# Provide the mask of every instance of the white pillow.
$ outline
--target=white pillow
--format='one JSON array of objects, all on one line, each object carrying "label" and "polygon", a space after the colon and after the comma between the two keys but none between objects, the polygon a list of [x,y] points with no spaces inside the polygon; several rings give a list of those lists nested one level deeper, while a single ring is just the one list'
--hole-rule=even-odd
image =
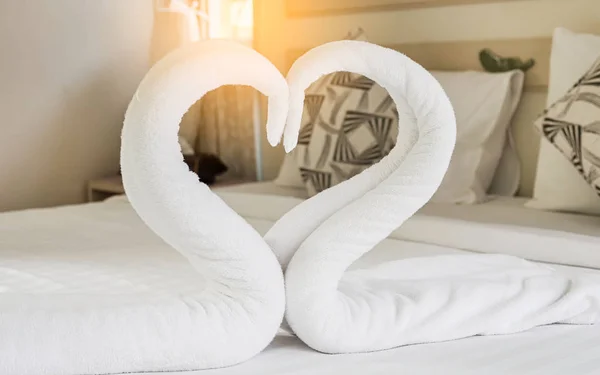
[{"label": "white pillow", "polygon": [[[506,73],[462,72],[431,72],[447,93],[455,109],[457,120],[457,146],[447,174],[439,190],[431,201],[453,203],[475,203],[483,201],[491,184],[505,148],[507,131],[512,117],[520,99],[524,76],[520,70]],[[514,195],[519,183],[519,165],[515,150],[509,147],[502,164],[503,178],[497,178],[498,184],[495,190],[499,194]],[[300,175],[299,167],[305,160],[297,160],[302,150],[296,150],[286,156],[275,183],[282,186],[302,187],[304,183]],[[314,90],[312,85],[307,91]],[[316,90],[327,90],[323,87]]]},{"label": "white pillow", "polygon": [[[572,166],[571,162],[565,158],[559,150],[546,140],[542,138],[539,154],[533,197],[526,205],[532,208],[592,214],[600,214],[600,198],[589,185]],[[600,56],[600,36],[588,34],[575,33],[564,28],[558,28],[554,31],[551,54],[549,90],[547,102],[549,106],[563,96],[592,65]]]},{"label": "white pillow", "polygon": [[[510,122],[520,100],[525,74],[521,71],[512,71],[505,73],[466,72],[432,72],[443,87],[450,99],[455,111],[457,122],[457,144],[448,170],[440,187],[432,199],[433,202],[462,203],[472,204],[484,201],[497,169],[505,148]],[[513,175],[507,183],[513,195],[519,183],[519,173],[518,158],[506,159],[514,162]]]}]

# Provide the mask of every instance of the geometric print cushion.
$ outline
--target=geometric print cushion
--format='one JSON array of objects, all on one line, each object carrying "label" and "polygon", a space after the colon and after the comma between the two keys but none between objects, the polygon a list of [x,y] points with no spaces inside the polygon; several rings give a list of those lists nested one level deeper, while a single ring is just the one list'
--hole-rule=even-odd
[{"label": "geometric print cushion", "polygon": [[541,132],[544,138],[553,144],[570,162],[579,173],[590,185],[600,197],[600,58],[592,66],[562,98],[545,110],[542,116],[536,121],[535,125]]},{"label": "geometric print cushion", "polygon": [[368,168],[386,156],[394,146],[398,131],[398,113],[392,99],[384,89],[369,78],[356,74],[345,72],[337,72],[323,77],[317,81],[306,90],[303,115],[295,159],[308,192],[312,196],[328,188],[346,180]]}]

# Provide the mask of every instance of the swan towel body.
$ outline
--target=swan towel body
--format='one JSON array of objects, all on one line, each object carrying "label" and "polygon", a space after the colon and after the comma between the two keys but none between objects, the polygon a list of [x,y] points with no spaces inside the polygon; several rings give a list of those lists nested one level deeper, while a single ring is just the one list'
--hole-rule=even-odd
[{"label": "swan towel body", "polygon": [[[440,184],[448,167],[455,141],[456,125],[451,104],[437,81],[422,67],[398,52],[364,42],[342,41],[323,45],[308,52],[294,63],[288,75],[290,102],[284,144],[288,151],[295,147],[299,132],[305,89],[322,75],[340,71],[364,75],[388,90],[399,110],[400,130],[396,146],[387,157],[360,174],[299,204],[276,222],[265,237],[286,270],[286,321],[297,336],[314,349],[329,353],[369,352],[408,344],[444,341],[476,335],[516,333],[539,325],[555,323],[591,324],[599,321],[600,301],[600,278],[596,275],[573,277],[515,257],[496,255],[450,255],[389,262],[370,269],[346,271],[350,265],[399,227],[429,200]],[[355,126],[364,123],[375,132],[378,124],[365,115],[345,122],[343,126]]]},{"label": "swan towel body", "polygon": [[[276,334],[283,318],[284,302],[283,274],[275,256],[260,234],[228,206],[190,171],[183,161],[177,137],[180,120],[189,107],[207,92],[227,84],[239,84],[253,86],[269,98],[267,131],[271,140],[280,138],[288,106],[288,91],[285,79],[268,60],[248,47],[225,41],[205,41],[174,52],[155,65],[141,83],[127,111],[122,136],[121,162],[124,186],[131,204],[143,221],[168,244],[185,256],[198,273],[198,295],[180,302],[181,316],[167,318],[175,307],[165,306],[163,310],[156,308],[143,311],[138,317],[148,332],[156,332],[154,336],[147,334],[138,364],[119,368],[123,371],[203,369],[233,365],[251,358],[267,346]],[[157,352],[158,348],[177,353],[176,357]],[[175,327],[186,327],[183,336]],[[158,342],[173,343],[166,348]],[[125,358],[132,353],[119,353]],[[169,362],[169,358],[177,358],[177,362]]]}]

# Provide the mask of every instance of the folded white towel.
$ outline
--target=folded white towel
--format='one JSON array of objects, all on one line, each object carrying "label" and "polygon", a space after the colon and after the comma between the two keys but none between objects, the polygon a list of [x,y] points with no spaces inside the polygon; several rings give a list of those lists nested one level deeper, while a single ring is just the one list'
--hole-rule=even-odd
[{"label": "folded white towel", "polygon": [[[127,111],[122,136],[121,162],[124,186],[131,204],[145,223],[168,244],[185,256],[198,272],[199,293],[193,297],[183,295],[176,305],[148,306],[127,317],[114,314],[112,324],[106,327],[109,332],[97,332],[99,341],[107,335],[129,341],[131,345],[111,356],[100,347],[78,348],[79,355],[101,358],[106,362],[92,369],[95,373],[200,369],[228,366],[247,360],[265,348],[276,334],[282,321],[285,303],[282,271],[273,253],[261,236],[190,171],[183,161],[177,134],[180,120],[189,107],[207,92],[227,84],[239,84],[253,86],[270,98],[267,129],[271,140],[279,139],[283,130],[288,104],[288,89],[285,79],[267,59],[251,49],[236,43],[221,41],[204,41],[174,52],[154,66],[141,83]],[[137,345],[134,339],[138,335],[144,341]]]},{"label": "folded white towel", "polygon": [[[518,332],[540,325],[560,322],[587,324],[598,321],[600,308],[600,280],[584,277],[573,279],[554,270],[513,257],[494,255],[430,257],[391,262],[369,270],[345,272],[350,265],[384,239],[427,202],[438,188],[449,164],[455,141],[456,125],[451,104],[439,84],[426,70],[400,53],[364,42],[342,41],[323,45],[308,52],[295,62],[288,75],[290,90],[290,104],[284,143],[287,151],[295,147],[300,126],[305,89],[322,75],[338,71],[346,71],[367,76],[386,88],[396,103],[402,121],[396,147],[382,160],[362,173],[299,204],[277,222],[265,237],[286,269],[286,319],[297,336],[314,349],[329,353],[362,352],[380,350],[408,344],[449,340],[482,334],[500,334]],[[366,126],[378,126],[365,118]]]}]

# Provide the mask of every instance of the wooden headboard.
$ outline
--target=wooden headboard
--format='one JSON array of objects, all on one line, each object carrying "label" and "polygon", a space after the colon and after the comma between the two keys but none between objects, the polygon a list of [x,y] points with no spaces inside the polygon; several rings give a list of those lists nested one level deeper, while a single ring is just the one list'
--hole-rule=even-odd
[{"label": "wooden headboard", "polygon": [[[519,195],[528,196],[532,193],[540,138],[531,123],[545,107],[549,74],[549,63],[552,31],[561,25],[575,31],[600,33],[600,24],[594,14],[600,14],[600,3],[596,0],[255,0],[255,48],[273,61],[284,74],[293,61],[308,49],[329,41],[340,39],[351,30],[361,26],[370,41],[400,51],[430,70],[460,71],[465,70],[482,70],[478,56],[483,47],[502,55],[536,59],[536,64],[526,75],[525,92],[512,124],[522,168],[522,181]],[[263,147],[263,170],[266,178],[276,177],[283,156],[282,150]]]},{"label": "wooden headboard", "polygon": [[286,0],[286,12],[289,17],[300,17],[330,15],[335,15],[373,11],[407,10],[420,8],[470,4],[487,3],[507,1],[523,1],[521,0]]},{"label": "wooden headboard", "polygon": [[[549,73],[549,61],[551,46],[551,37],[539,37],[537,38],[517,39],[474,41],[433,42],[392,44],[384,46],[401,52],[417,62],[428,70],[445,71],[483,70],[478,58],[480,50],[487,48],[502,56],[509,57],[520,57],[524,59],[533,58],[536,62],[532,69],[527,72],[525,83],[525,91],[547,92]],[[305,49],[291,49],[286,52],[286,64],[287,68],[299,57],[308,50]]]}]

